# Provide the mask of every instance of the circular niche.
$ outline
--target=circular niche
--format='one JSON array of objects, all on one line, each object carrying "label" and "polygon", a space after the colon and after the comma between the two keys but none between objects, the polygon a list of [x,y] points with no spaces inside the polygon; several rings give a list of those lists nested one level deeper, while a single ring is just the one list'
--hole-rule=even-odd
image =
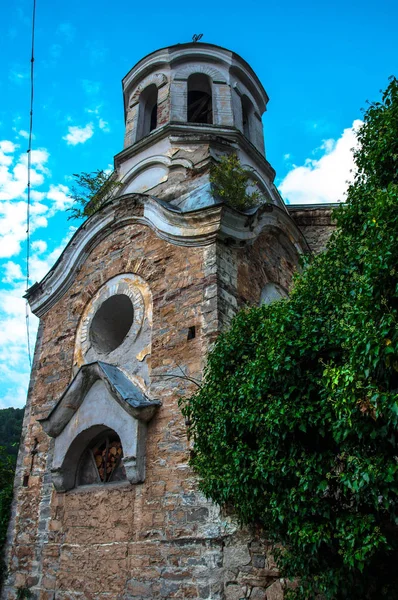
[{"label": "circular niche", "polygon": [[120,352],[121,348],[129,349],[136,341],[141,331],[146,311],[144,297],[140,289],[145,289],[141,279],[136,274],[124,273],[109,280],[100,288],[85,308],[77,330],[74,360],[75,365],[79,367],[86,363],[104,359],[104,357],[112,357],[114,352]]},{"label": "circular niche", "polygon": [[90,341],[93,346],[98,352],[105,353],[110,353],[122,344],[132,325],[134,320],[134,309],[130,297],[125,294],[117,294],[104,301],[96,312],[92,320],[89,331]]}]

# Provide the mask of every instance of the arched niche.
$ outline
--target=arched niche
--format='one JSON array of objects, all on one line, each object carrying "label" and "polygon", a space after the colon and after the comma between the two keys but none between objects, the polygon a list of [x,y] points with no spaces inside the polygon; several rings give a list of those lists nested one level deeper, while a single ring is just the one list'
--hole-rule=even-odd
[{"label": "arched niche", "polygon": [[48,436],[55,437],[52,470],[53,483],[57,491],[66,491],[75,487],[80,463],[83,454],[96,438],[107,431],[112,431],[120,440],[123,451],[122,463],[128,480],[131,484],[143,481],[145,477],[145,453],[146,425],[160,405],[160,401],[148,399],[140,388],[119,369],[106,363],[96,362],[82,367],[47,418],[39,420]]},{"label": "arched niche", "polygon": [[288,297],[288,293],[286,289],[281,286],[277,283],[273,282],[269,282],[262,288],[259,303],[259,305],[267,305],[279,300],[283,299]]}]

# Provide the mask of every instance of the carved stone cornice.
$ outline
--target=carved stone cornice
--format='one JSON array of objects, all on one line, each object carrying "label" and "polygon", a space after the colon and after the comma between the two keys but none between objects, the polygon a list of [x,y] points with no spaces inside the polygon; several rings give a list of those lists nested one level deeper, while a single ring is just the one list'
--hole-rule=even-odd
[{"label": "carved stone cornice", "polygon": [[85,261],[92,250],[113,232],[128,225],[139,224],[147,226],[153,230],[157,236],[172,244],[182,246],[203,246],[211,244],[218,238],[223,239],[229,244],[242,246],[247,243],[253,243],[264,228],[278,229],[286,233],[299,253],[309,252],[305,239],[285,209],[269,204],[263,205],[248,214],[239,212],[223,204],[218,204],[187,212],[156,198],[142,194],[128,194],[116,198],[92,216],[78,229],[53,267],[40,283],[34,284],[27,292],[26,297],[34,314],[41,317],[59,300],[72,284],[77,270]]}]

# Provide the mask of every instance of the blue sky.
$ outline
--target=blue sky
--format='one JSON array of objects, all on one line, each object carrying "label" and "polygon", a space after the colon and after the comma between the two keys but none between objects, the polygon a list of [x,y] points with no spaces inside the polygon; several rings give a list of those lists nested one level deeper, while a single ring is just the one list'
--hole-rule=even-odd
[{"label": "blue sky", "polygon": [[[65,210],[69,204],[68,193],[72,174],[108,167],[123,144],[123,107],[120,80],[141,57],[157,48],[190,41],[194,33],[204,33],[203,41],[218,44],[235,51],[248,61],[257,73],[271,98],[264,120],[267,157],[277,172],[277,183],[286,200],[292,202],[321,202],[342,200],[352,164],[350,149],[355,141],[352,128],[360,118],[367,99],[377,99],[390,74],[398,74],[398,38],[396,31],[398,4],[395,0],[314,2],[281,1],[270,3],[247,0],[243,3],[234,0],[201,4],[159,2],[139,3],[70,0],[66,3],[37,0],[34,127],[31,283],[44,276],[77,224],[67,220]],[[29,368],[26,352],[24,290],[26,171],[26,155],[29,112],[29,82],[32,0],[15,0],[2,5],[0,31],[0,406],[23,406],[25,399]],[[31,318],[32,336],[38,324]]]}]

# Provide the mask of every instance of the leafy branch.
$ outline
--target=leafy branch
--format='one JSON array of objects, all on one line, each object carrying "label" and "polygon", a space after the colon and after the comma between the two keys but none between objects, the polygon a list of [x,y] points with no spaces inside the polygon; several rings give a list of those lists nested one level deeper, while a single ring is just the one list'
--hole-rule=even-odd
[{"label": "leafy branch", "polygon": [[107,202],[115,196],[122,183],[116,180],[116,172],[110,173],[104,170],[98,170],[91,173],[83,172],[80,174],[72,174],[75,179],[75,183],[72,188],[69,197],[73,199],[74,205],[67,210],[71,213],[68,219],[80,219],[89,217],[95,213]]}]

